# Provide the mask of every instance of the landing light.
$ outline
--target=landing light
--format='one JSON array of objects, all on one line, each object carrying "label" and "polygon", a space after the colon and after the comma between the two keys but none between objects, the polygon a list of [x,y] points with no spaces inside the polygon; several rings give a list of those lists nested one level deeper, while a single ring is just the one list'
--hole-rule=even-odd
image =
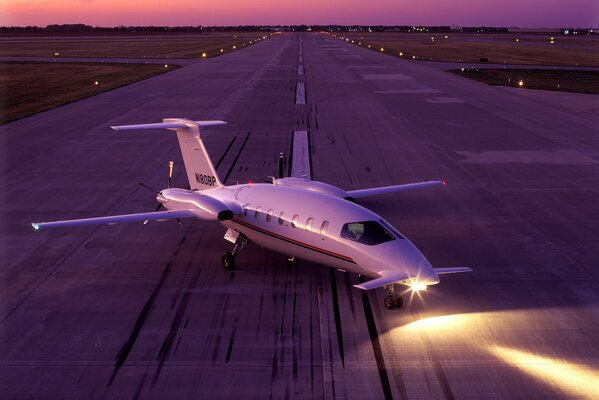
[{"label": "landing light", "polygon": [[427,285],[421,282],[414,282],[410,284],[410,289],[414,292],[418,292],[426,290],[427,286]]},{"label": "landing light", "polygon": [[39,231],[40,229],[39,225],[35,224],[32,224],[32,226],[35,231]]}]

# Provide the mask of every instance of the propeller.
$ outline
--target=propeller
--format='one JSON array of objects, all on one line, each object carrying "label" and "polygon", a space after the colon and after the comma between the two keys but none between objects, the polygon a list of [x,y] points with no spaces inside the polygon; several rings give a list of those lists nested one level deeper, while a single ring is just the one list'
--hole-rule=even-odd
[{"label": "propeller", "polygon": [[170,187],[172,181],[172,178],[174,163],[173,161],[169,161],[169,166],[168,181],[167,188],[171,188]]},{"label": "propeller", "polygon": [[283,152],[280,152],[278,159],[278,172],[279,178],[284,178],[284,169],[286,161],[284,156]]},{"label": "propeller", "polygon": [[[168,168],[168,176],[167,189],[171,189],[170,188],[172,182],[172,179],[174,163],[173,161],[169,161]],[[150,190],[157,195],[163,194],[162,193],[162,191],[158,191],[154,189],[142,182],[138,182],[138,186],[139,185],[146,188]],[[156,212],[159,211],[163,208],[163,204],[159,202],[157,206],[154,211]],[[182,227],[182,223],[181,219],[177,218],[176,220],[181,227]],[[147,220],[143,222],[144,225],[148,223],[149,221]]]},{"label": "propeller", "polygon": [[[172,182],[172,179],[174,163],[173,161],[169,161],[168,168],[168,174],[167,189],[171,189],[170,188]],[[158,191],[149,186],[142,182],[138,182],[138,186],[139,185],[146,188],[150,190],[154,193],[158,195],[162,193],[162,191]],[[161,210],[159,209],[163,208],[163,204],[159,202],[156,208],[155,207],[155,212]],[[145,220],[144,224],[148,222],[146,221]]]}]

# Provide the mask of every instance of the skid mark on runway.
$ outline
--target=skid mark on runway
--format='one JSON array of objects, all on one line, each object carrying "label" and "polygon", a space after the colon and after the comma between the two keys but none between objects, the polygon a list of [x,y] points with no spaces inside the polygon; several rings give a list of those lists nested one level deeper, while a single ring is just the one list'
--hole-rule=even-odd
[{"label": "skid mark on runway", "polygon": [[128,338],[123,345],[117,355],[115,366],[113,373],[109,381],[108,386],[111,385],[118,371],[126,360],[135,343],[135,342],[153,307],[156,299],[166,280],[172,269],[172,264],[170,261],[163,271],[161,277],[141,311]]},{"label": "skid mark on runway", "polygon": [[[163,342],[158,355],[156,359],[159,363],[158,368],[153,378],[152,385],[155,383],[162,369],[163,365],[167,358],[171,348],[173,344],[178,331],[190,298],[190,293],[185,293],[182,298],[170,328],[169,332]],[[195,280],[194,283],[195,286]]]},{"label": "skid mark on runway", "polygon": [[225,176],[225,178],[221,182],[226,183],[233,170],[237,163],[239,158],[245,147],[251,135],[251,132],[248,132],[238,152]]},{"label": "skid mark on runway", "polygon": [[335,269],[329,267],[333,307],[334,319],[336,328],[338,347],[341,360],[343,367],[345,367],[345,358],[343,338],[343,333],[341,321],[339,304],[337,286],[336,274]]},{"label": "skid mark on runway", "polygon": [[541,151],[543,150],[514,150],[510,151],[487,151],[481,152],[457,151],[455,152],[467,158],[459,161],[466,163],[479,164],[513,163],[530,164],[572,165],[594,165],[599,163],[599,161],[573,150]]},{"label": "skid mark on runway", "polygon": [[391,90],[387,90],[375,91],[376,94],[425,94],[442,93],[442,91],[437,89],[427,88],[425,89],[407,89]]},{"label": "skid mark on runway", "polygon": [[[362,291],[362,296],[364,312],[368,328],[370,338],[377,366],[383,392],[386,400],[393,399],[390,383],[379,338],[370,302],[367,291]],[[401,398],[405,400],[408,398],[406,389],[402,379],[399,379],[400,384],[399,389]],[[359,279],[360,283],[365,282],[364,276],[360,276]]]},{"label": "skid mark on runway", "polygon": [[436,104],[460,104],[465,102],[461,99],[454,97],[434,97],[432,98],[428,98],[427,97],[426,102]]},{"label": "skid mark on runway", "polygon": [[[225,360],[228,365],[229,362],[232,354],[233,346],[235,338],[236,331],[236,327],[235,326],[230,337],[227,349]],[[236,320],[237,322],[237,317]]]},{"label": "skid mark on runway", "polygon": [[403,74],[361,74],[361,77],[365,80],[412,80],[413,78],[407,75]]},{"label": "skid mark on runway", "polygon": [[235,141],[237,137],[238,136],[234,136],[230,142],[226,149],[218,161],[215,166],[215,170],[217,170],[224,159],[228,153]]}]

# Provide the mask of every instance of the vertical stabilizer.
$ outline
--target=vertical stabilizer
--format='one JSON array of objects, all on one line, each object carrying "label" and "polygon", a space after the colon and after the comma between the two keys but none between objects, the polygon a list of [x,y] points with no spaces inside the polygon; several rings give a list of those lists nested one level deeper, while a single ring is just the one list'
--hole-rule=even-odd
[{"label": "vertical stabilizer", "polygon": [[194,121],[186,119],[175,118],[163,119],[163,123],[115,126],[111,127],[116,130],[168,129],[176,132],[191,189],[200,191],[215,188],[222,185],[201,139],[200,132],[200,127],[211,126],[226,124],[224,121]]},{"label": "vertical stabilizer", "polygon": [[200,191],[217,187],[223,185],[220,181],[200,136],[200,127],[223,124],[225,122],[219,121],[194,121],[183,119],[163,119],[164,124],[177,123],[182,123],[183,127],[169,128],[170,129],[176,131],[187,174],[191,189]]}]

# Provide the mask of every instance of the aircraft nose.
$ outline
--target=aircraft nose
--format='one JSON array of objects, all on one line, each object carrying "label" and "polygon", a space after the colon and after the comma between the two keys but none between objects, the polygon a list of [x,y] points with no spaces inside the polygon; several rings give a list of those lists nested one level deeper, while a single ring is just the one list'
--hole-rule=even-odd
[{"label": "aircraft nose", "polygon": [[439,283],[439,278],[433,268],[429,262],[421,253],[417,263],[411,271],[412,281],[426,286],[433,285]]}]

